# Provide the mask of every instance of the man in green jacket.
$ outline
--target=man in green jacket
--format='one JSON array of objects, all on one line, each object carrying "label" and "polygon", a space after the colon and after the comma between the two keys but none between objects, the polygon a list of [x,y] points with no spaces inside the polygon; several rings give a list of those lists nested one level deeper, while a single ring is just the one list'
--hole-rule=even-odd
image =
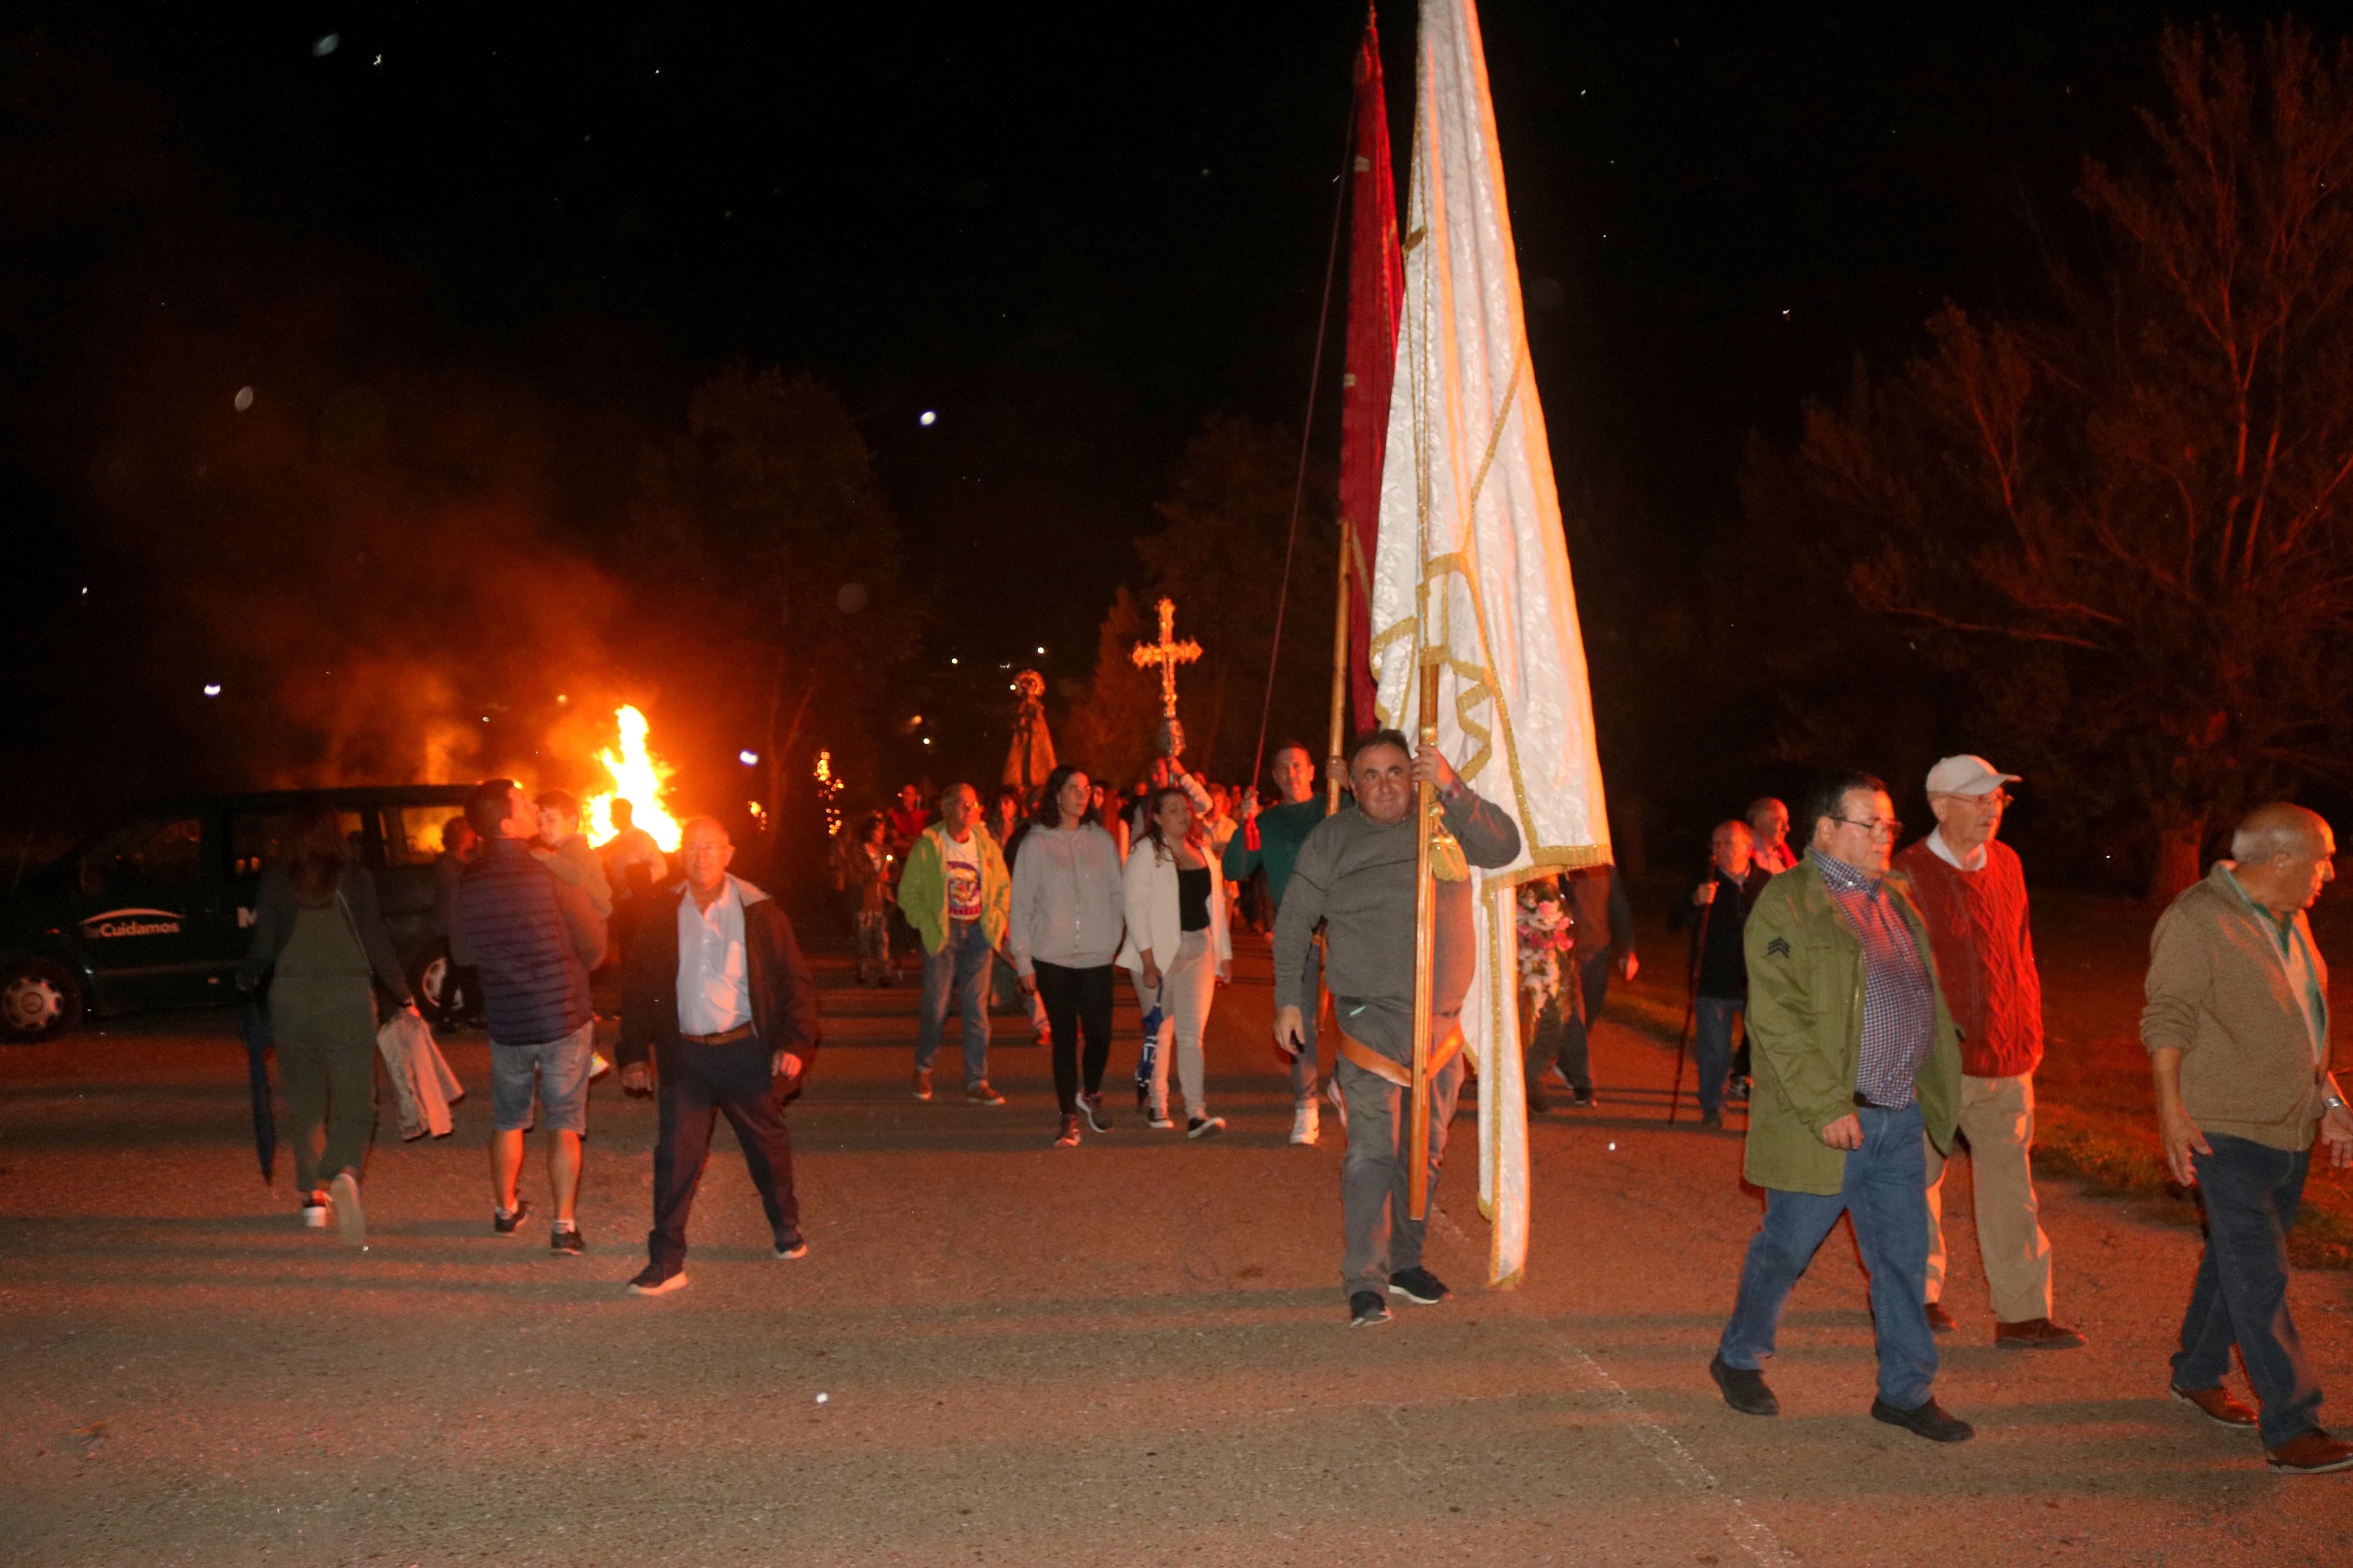
[{"label": "man in green jacket", "polygon": [[1971,1437],[1971,1426],[1944,1411],[1931,1393],[1938,1358],[1924,1305],[1929,1236],[1923,1132],[1942,1152],[1952,1145],[1961,1088],[1958,1035],[1942,997],[1925,923],[1889,858],[1901,827],[1883,784],[1869,774],[1848,773],[1825,780],[1808,803],[1812,841],[1803,860],[1760,892],[1744,931],[1755,1079],[1746,1149],[1746,1176],[1767,1194],[1763,1223],[1746,1251],[1737,1299],[1710,1370],[1731,1407],[1749,1415],[1778,1415],[1779,1404],[1762,1376],[1789,1292],[1841,1214],[1850,1215],[1869,1281],[1878,1356],[1878,1391],[1871,1415],[1938,1443]]},{"label": "man in green jacket", "polygon": [[923,946],[923,996],[913,1091],[919,1100],[932,1099],[931,1071],[952,1001],[961,1010],[966,1099],[987,1106],[1005,1103],[987,1080],[988,1037],[987,990],[995,952],[1005,944],[1009,914],[1009,879],[1000,849],[981,826],[977,793],[967,784],[950,784],[940,796],[942,820],[920,831],[909,850],[897,894],[899,905]]}]

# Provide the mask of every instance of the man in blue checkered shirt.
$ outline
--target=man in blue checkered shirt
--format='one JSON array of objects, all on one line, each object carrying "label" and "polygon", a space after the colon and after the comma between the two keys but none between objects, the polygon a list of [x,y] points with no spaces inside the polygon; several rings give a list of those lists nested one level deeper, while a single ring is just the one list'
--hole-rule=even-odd
[{"label": "man in blue checkered shirt", "polygon": [[1967,1440],[1973,1428],[1943,1410],[1931,1393],[1938,1358],[1925,1310],[1925,1279],[1929,1241],[1924,1140],[1950,1150],[1961,1090],[1958,1035],[1941,996],[1925,923],[1889,860],[1901,827],[1883,784],[1868,774],[1846,773],[1824,781],[1808,805],[1812,840],[1803,860],[1760,892],[1743,932],[1750,990],[1747,1021],[1755,1076],[1745,1162],[1746,1178],[1767,1194],[1764,1221],[1747,1249],[1736,1303],[1709,1370],[1735,1410],[1777,1415],[1779,1404],[1762,1376],[1788,1294],[1841,1215],[1850,1215],[1869,1279],[1879,1365],[1873,1416],[1939,1443]]}]

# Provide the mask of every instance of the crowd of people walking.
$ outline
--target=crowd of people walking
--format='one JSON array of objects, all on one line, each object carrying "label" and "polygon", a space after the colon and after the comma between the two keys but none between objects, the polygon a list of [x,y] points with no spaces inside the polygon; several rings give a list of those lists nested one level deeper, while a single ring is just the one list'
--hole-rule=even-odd
[{"label": "crowd of people walking", "polygon": [[[1470,868],[1509,866],[1520,850],[1512,818],[1471,791],[1435,750],[1379,731],[1345,758],[1347,804],[1329,813],[1306,747],[1277,749],[1271,800],[1208,784],[1169,758],[1127,792],[1064,763],[1037,790],[904,789],[896,807],[845,825],[831,862],[862,985],[896,982],[895,947],[921,969],[912,1091],[927,1101],[950,1015],[959,1016],[964,1100],[1003,1106],[988,1077],[992,983],[1000,973],[1051,1056],[1059,1148],[1106,1132],[1116,970],[1137,999],[1136,1110],[1149,1129],[1184,1131],[1198,1140],[1226,1127],[1208,1103],[1207,1026],[1241,924],[1271,925],[1277,1050],[1290,1062],[1295,1145],[1319,1140],[1321,1086],[1344,1123],[1342,1281],[1353,1326],[1387,1321],[1388,1300],[1445,1300],[1409,1210],[1415,786],[1430,784],[1464,867],[1439,877],[1427,1182],[1436,1184],[1464,1068],[1458,1016],[1472,967]],[[1943,1218],[1949,1156],[1962,1142],[1997,1348],[2052,1352],[2086,1342],[2054,1315],[2054,1268],[2031,1168],[2043,1014],[2022,863],[1999,835],[2017,777],[1965,754],[1940,760],[1924,781],[1935,827],[1906,846],[1887,786],[1859,772],[1825,779],[1797,817],[1769,797],[1715,826],[1705,865],[1669,906],[1667,925],[1690,935],[1687,981],[1702,1128],[1746,1105],[1744,1174],[1766,1199],[1709,1371],[1735,1411],[1778,1415],[1765,1373],[1788,1295],[1839,1218],[1850,1219],[1869,1280],[1879,1369],[1873,1417],[1942,1443],[1973,1435],[1934,1397],[1938,1338],[1957,1331]],[[491,1232],[512,1237],[532,1210],[520,1190],[526,1131],[545,1137],[552,1251],[575,1256],[588,1082],[601,1072],[589,975],[609,961],[622,974],[617,1054],[626,1091],[659,1096],[652,1223],[634,1293],[663,1295],[686,1284],[687,1222],[718,1118],[732,1123],[783,1260],[805,1257],[786,1116],[820,1043],[816,989],[789,920],[768,893],[730,872],[734,847],[717,820],[687,823],[676,865],[620,810],[613,840],[591,847],[571,795],[486,780],[445,827],[433,885],[442,1020],[483,1022],[492,1061]],[[2153,937],[2143,1024],[2170,1173],[2202,1193],[2209,1229],[2172,1365],[2171,1393],[2215,1423],[2258,1431],[2274,1470],[2353,1468],[2353,1447],[2316,1426],[2321,1394],[2287,1310],[2285,1246],[2316,1138],[2335,1165],[2353,1164],[2353,1118],[2329,1070],[2327,973],[2304,912],[2335,872],[2328,826],[2300,806],[2266,805],[2239,825],[2230,858],[2172,903]],[[379,1008],[417,1012],[366,875],[332,811],[300,817],[263,879],[240,986],[263,1005],[285,1081],[303,1222],[365,1240],[360,1181],[372,1131]],[[1517,916],[1528,1110],[1598,1105],[1589,1040],[1611,980],[1639,973],[1630,889],[1603,863],[1523,883]],[[2260,1408],[2224,1390],[2234,1348]],[[1334,1039],[1318,1040],[1319,997],[1329,993]]]}]

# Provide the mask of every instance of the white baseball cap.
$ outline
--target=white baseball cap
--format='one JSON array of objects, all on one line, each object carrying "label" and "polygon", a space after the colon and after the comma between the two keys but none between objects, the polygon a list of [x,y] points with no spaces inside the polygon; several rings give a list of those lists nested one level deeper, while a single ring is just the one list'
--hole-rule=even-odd
[{"label": "white baseball cap", "polygon": [[1984,758],[1968,753],[1943,758],[1929,770],[1926,786],[1927,794],[1976,797],[1986,795],[2006,783],[2022,782],[2021,775],[2001,773]]}]

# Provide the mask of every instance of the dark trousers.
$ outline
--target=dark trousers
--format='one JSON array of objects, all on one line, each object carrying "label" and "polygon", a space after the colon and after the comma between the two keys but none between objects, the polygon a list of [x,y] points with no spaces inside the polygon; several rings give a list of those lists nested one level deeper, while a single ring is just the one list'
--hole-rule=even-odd
[{"label": "dark trousers", "polygon": [[1113,1001],[1113,966],[1110,964],[1075,969],[1036,960],[1032,964],[1037,990],[1050,1024],[1055,1086],[1062,1115],[1076,1114],[1075,1098],[1082,1082],[1080,1039],[1084,1038],[1083,1083],[1088,1095],[1099,1094],[1106,1068],[1111,1041]]},{"label": "dark trousers", "polygon": [[2287,1307],[2286,1232],[2293,1226],[2308,1169],[2309,1151],[2288,1152],[2227,1134],[2209,1133],[2212,1153],[2191,1156],[2206,1217],[2206,1239],[2172,1368],[2174,1384],[2188,1390],[2216,1387],[2229,1369],[2231,1349],[2235,1342],[2261,1408],[2261,1438],[2266,1448],[2276,1448],[2316,1426],[2322,1395]]},{"label": "dark trousers", "polygon": [[1746,1006],[1743,999],[1698,996],[1694,1003],[1698,1099],[1704,1114],[1721,1114],[1732,1050],[1733,1031]]},{"label": "dark trousers", "polygon": [[1607,950],[1578,961],[1577,981],[1581,989],[1580,1008],[1571,1016],[1565,1008],[1559,1058],[1562,1073],[1575,1089],[1588,1091],[1594,1087],[1589,1064],[1588,1026],[1601,1017],[1609,979],[1613,954]]},{"label": "dark trousers", "polygon": [[774,1092],[771,1049],[755,1037],[715,1047],[683,1043],[664,1059],[659,1092],[659,1132],[654,1162],[653,1227],[649,1237],[649,1261],[668,1270],[681,1267],[687,1250],[686,1230],[692,1202],[709,1154],[716,1115],[723,1113],[733,1129],[778,1247],[790,1246],[800,1237],[787,1129]]}]

